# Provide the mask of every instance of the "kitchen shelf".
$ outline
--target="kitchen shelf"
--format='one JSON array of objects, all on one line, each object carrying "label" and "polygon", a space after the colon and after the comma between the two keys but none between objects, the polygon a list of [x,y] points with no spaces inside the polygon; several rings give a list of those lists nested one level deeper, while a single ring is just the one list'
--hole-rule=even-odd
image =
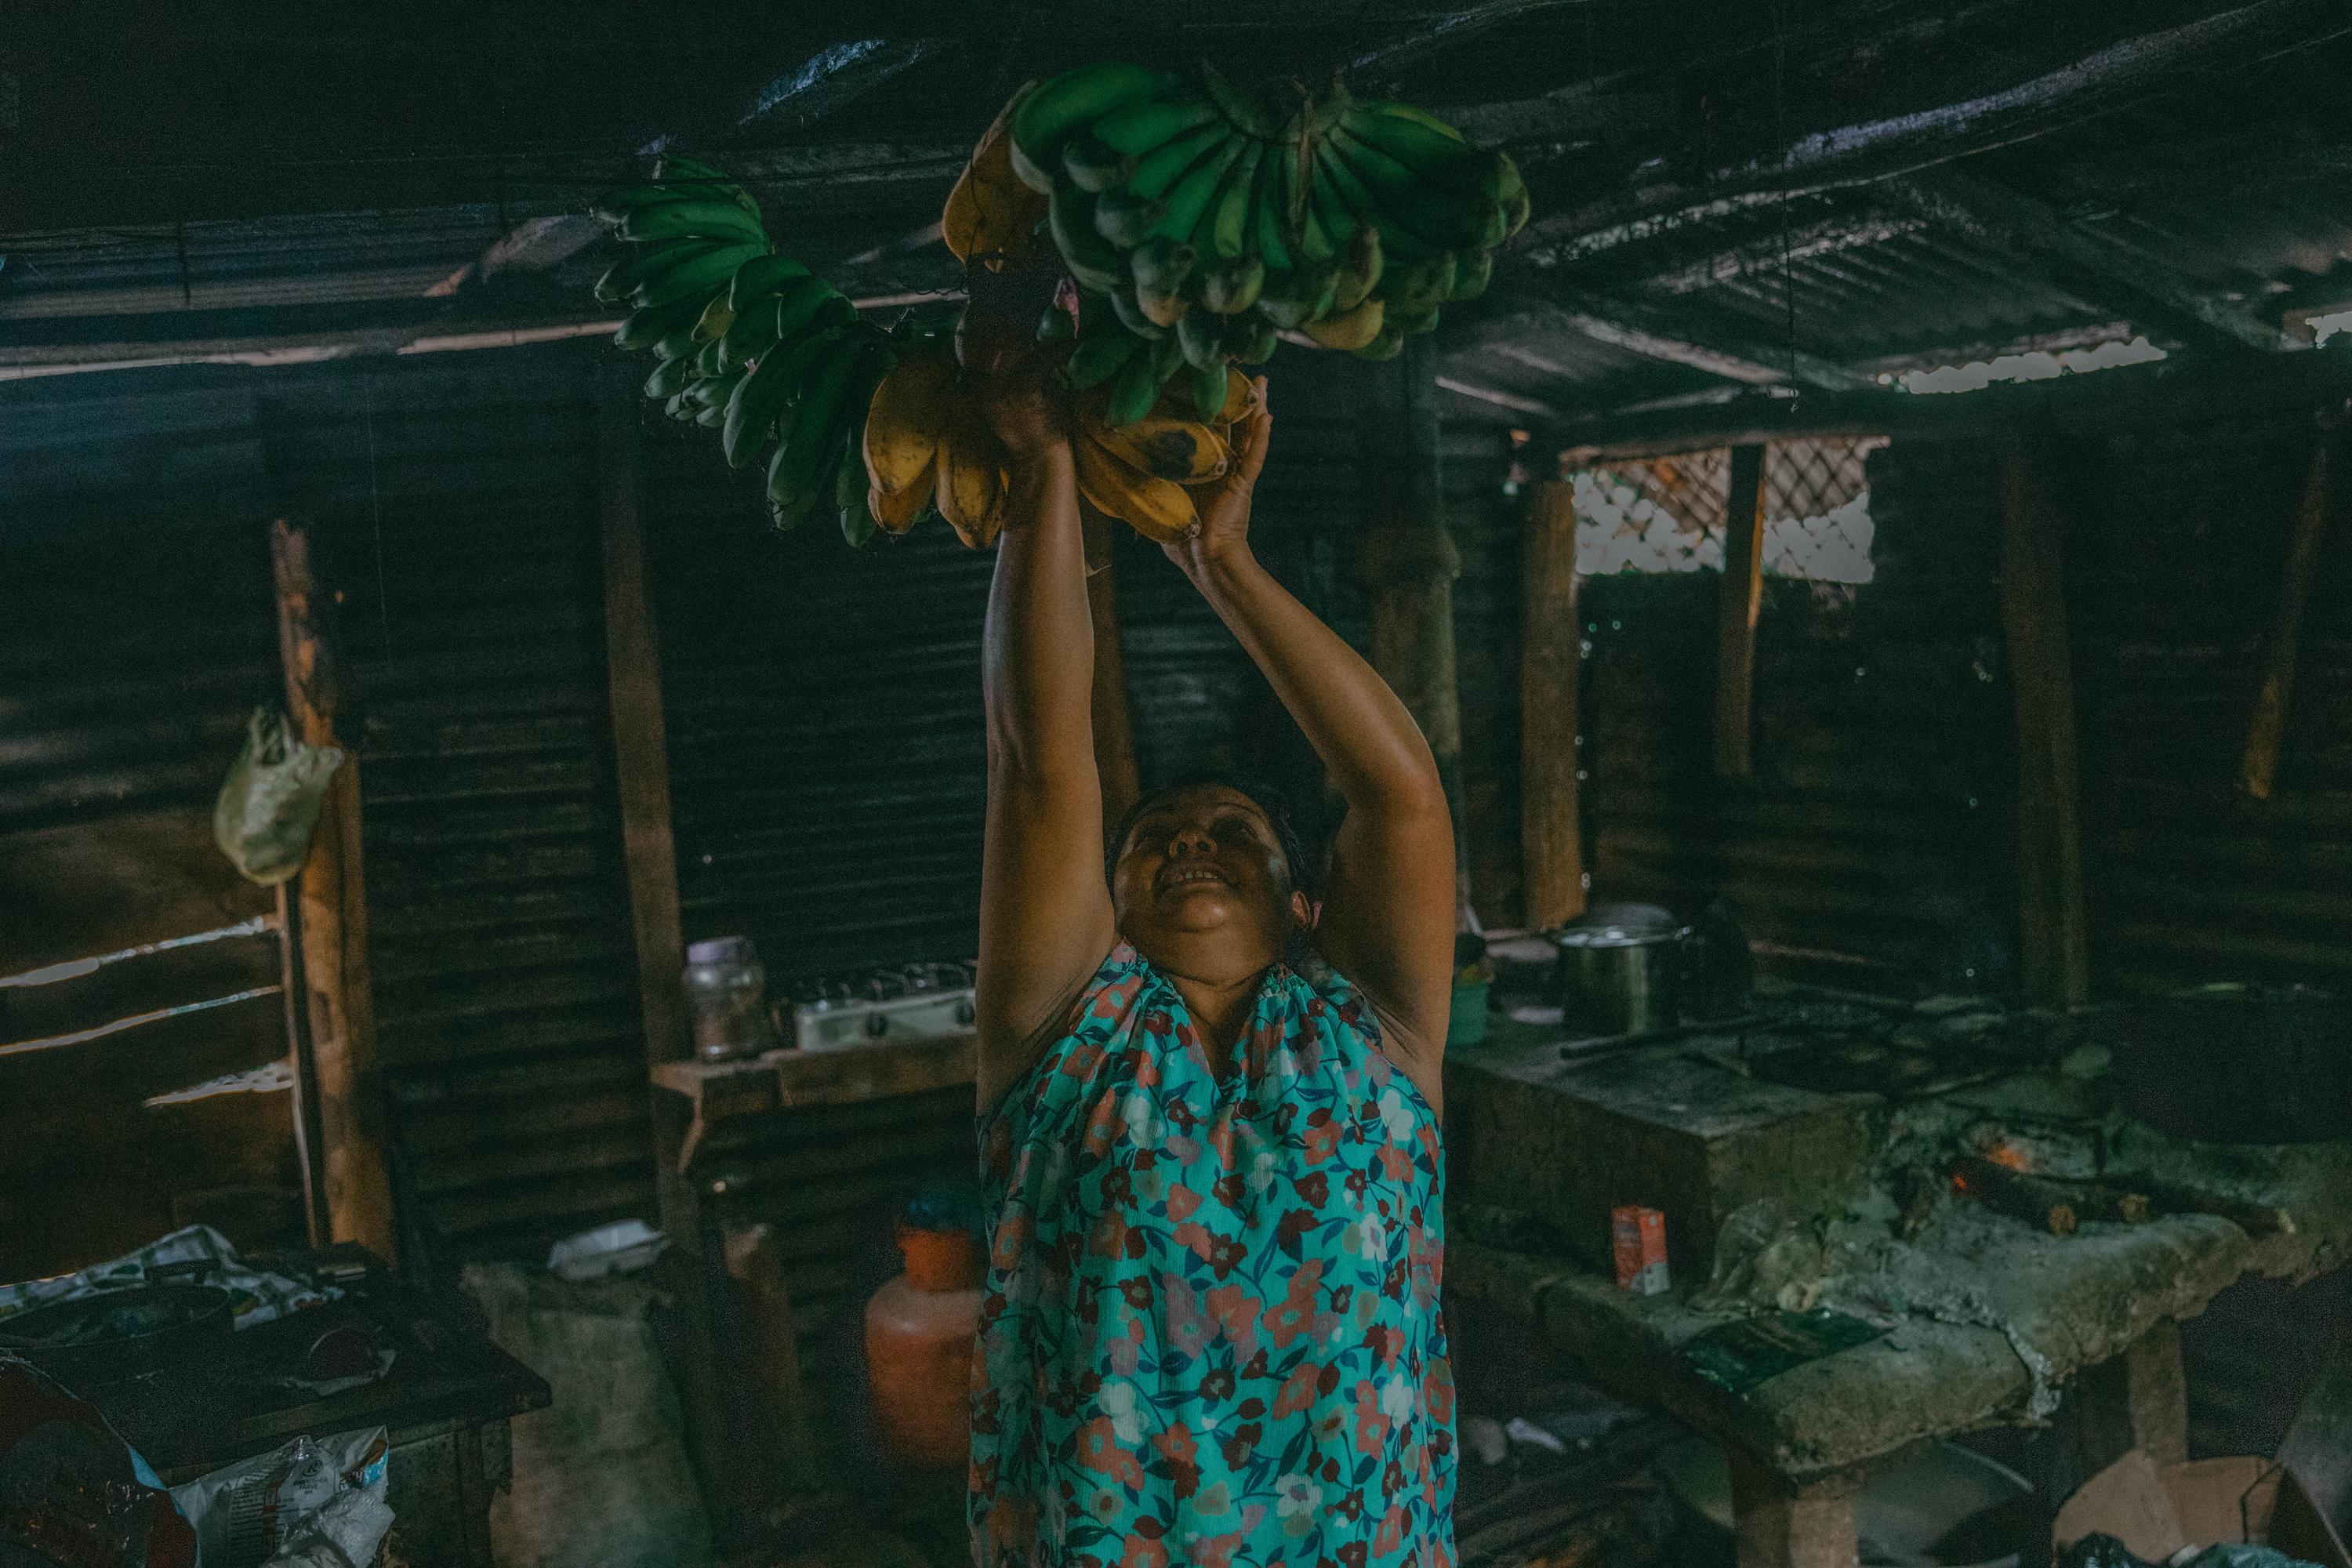
[{"label": "kitchen shelf", "polygon": [[784,1047],[751,1058],[728,1061],[677,1060],[650,1064],[649,1074],[654,1085],[688,1101],[689,1121],[678,1152],[678,1169],[688,1169],[708,1130],[718,1121],[781,1109],[854,1103],[971,1084],[976,1079],[976,1034],[967,1032],[929,1039],[887,1041],[816,1051]]}]

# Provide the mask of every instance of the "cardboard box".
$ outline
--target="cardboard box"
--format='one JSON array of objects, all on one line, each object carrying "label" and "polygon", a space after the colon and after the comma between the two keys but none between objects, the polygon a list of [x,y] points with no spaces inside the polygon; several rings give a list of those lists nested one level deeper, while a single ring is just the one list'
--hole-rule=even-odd
[{"label": "cardboard box", "polygon": [[1656,1209],[1631,1205],[1617,1206],[1612,1214],[1615,1276],[1618,1288],[1640,1295],[1662,1294],[1670,1289],[1664,1215]]},{"label": "cardboard box", "polygon": [[2346,1548],[2293,1468],[2253,1457],[2234,1457],[2158,1466],[2136,1448],[2083,1485],[2059,1510],[2053,1526],[2053,1554],[2095,1531],[2112,1535],[2142,1560],[2163,1564],[2188,1547],[2235,1542],[2261,1543],[2326,1568],[2352,1568]]}]

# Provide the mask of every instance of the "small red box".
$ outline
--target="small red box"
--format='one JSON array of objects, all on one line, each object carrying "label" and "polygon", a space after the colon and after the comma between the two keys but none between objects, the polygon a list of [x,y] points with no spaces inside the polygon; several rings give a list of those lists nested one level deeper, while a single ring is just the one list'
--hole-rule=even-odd
[{"label": "small red box", "polygon": [[1664,1215],[1660,1210],[1629,1204],[1612,1209],[1613,1254],[1618,1288],[1642,1295],[1661,1294],[1670,1289]]}]

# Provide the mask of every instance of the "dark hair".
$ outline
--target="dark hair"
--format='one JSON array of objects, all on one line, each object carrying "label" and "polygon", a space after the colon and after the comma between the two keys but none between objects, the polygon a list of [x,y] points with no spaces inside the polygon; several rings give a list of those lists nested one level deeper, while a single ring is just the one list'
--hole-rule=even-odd
[{"label": "dark hair", "polygon": [[1244,796],[1260,810],[1267,819],[1285,858],[1293,889],[1307,893],[1311,901],[1318,896],[1317,867],[1291,817],[1285,796],[1275,786],[1247,775],[1223,770],[1204,770],[1182,776],[1140,796],[1122,816],[1105,842],[1106,879],[1115,883],[1118,861],[1134,826],[1147,811],[1177,794],[1205,787],[1223,787]]}]

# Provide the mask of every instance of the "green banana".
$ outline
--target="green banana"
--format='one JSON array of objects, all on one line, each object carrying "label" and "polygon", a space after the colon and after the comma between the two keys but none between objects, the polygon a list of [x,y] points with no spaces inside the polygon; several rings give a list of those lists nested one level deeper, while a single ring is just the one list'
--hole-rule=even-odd
[{"label": "green banana", "polygon": [[609,226],[617,226],[635,208],[680,199],[698,193],[690,193],[670,184],[655,183],[624,185],[604,193],[593,200],[589,211],[597,220]]},{"label": "green banana", "polygon": [[1335,132],[1327,148],[1373,195],[1381,209],[1438,249],[1479,243],[1490,222],[1488,214],[1496,207],[1496,198],[1439,184],[1354,136],[1343,127]]},{"label": "green banana", "polygon": [[1210,122],[1152,151],[1139,160],[1137,171],[1127,184],[1137,195],[1150,199],[1163,199],[1188,171],[1224,144],[1234,134],[1230,127],[1213,116]]},{"label": "green banana", "polygon": [[1428,216],[1432,204],[1438,204],[1440,227],[1452,214],[1444,205],[1450,198],[1418,181],[1375,194],[1349,160],[1339,152],[1336,138],[1318,152],[1317,176],[1344,206],[1365,223],[1378,224],[1383,247],[1391,260],[1410,262],[1432,257],[1444,248],[1398,209],[1401,204],[1410,204]]},{"label": "green banana", "polygon": [[1402,349],[1405,334],[1395,324],[1384,324],[1380,331],[1369,343],[1350,351],[1357,358],[1372,361],[1383,361],[1394,358]]},{"label": "green banana", "polygon": [[689,362],[680,359],[662,361],[651,374],[645,384],[645,394],[649,399],[665,400],[683,390],[691,369]]},{"label": "green banana", "polygon": [[692,336],[693,323],[689,322],[687,326],[677,330],[653,344],[653,353],[663,361],[684,359],[691,366],[702,347]]},{"label": "green banana", "polygon": [[722,452],[730,468],[747,467],[767,439],[806,371],[808,360],[823,340],[814,339],[788,353],[770,354],[737,384],[728,403],[722,434]]},{"label": "green banana", "polygon": [[715,428],[722,426],[724,418],[724,403],[705,408],[695,416],[693,423],[701,427]]},{"label": "green banana", "polygon": [[719,379],[724,374],[719,363],[721,353],[720,345],[714,342],[704,342],[692,357],[695,375],[706,379]]},{"label": "green banana", "polygon": [[756,199],[748,192],[713,167],[673,153],[664,153],[657,164],[656,179],[676,185],[693,188],[701,193],[723,195],[756,217],[760,214]]},{"label": "green banana", "polygon": [[1070,179],[1083,190],[1098,195],[1120,185],[1134,173],[1135,159],[1110,148],[1091,132],[1082,131],[1071,136],[1063,145],[1062,163]]},{"label": "green banana", "polygon": [[1358,107],[1370,113],[1397,117],[1415,121],[1458,144],[1465,142],[1462,132],[1418,107],[1397,100],[1357,100]]},{"label": "green banana", "polygon": [[1236,319],[1234,336],[1227,341],[1233,360],[1244,364],[1263,363],[1271,357],[1278,344],[1278,335],[1273,324],[1259,316]]},{"label": "green banana", "polygon": [[835,479],[835,500],[839,510],[844,537],[852,547],[861,547],[874,536],[878,526],[868,506],[866,476],[861,455],[863,419],[854,422],[848,432],[845,452],[836,468]]},{"label": "green banana", "polygon": [[670,418],[682,421],[690,417],[693,411],[688,408],[682,392],[670,395],[664,405],[664,413]]},{"label": "green banana", "polygon": [[1318,149],[1309,172],[1309,222],[1323,237],[1321,255],[1312,245],[1304,247],[1310,258],[1320,261],[1335,260],[1347,249],[1360,227],[1379,222],[1377,215],[1360,215],[1352,207],[1332,177],[1327,149]]},{"label": "green banana", "polygon": [[1016,175],[1041,194],[1051,194],[1062,143],[1076,129],[1094,123],[1117,109],[1155,92],[1171,79],[1162,73],[1125,62],[1101,62],[1063,73],[1027,93],[1014,110],[1010,128],[1010,151]]},{"label": "green banana", "polygon": [[1211,311],[1230,317],[1247,310],[1259,300],[1266,272],[1265,264],[1255,257],[1210,272],[1202,279],[1201,302]]},{"label": "green banana", "polygon": [[1155,353],[1139,353],[1130,357],[1113,379],[1105,413],[1105,425],[1114,428],[1131,424],[1150,412],[1162,377],[1157,373]]},{"label": "green banana", "polygon": [[1251,231],[1251,205],[1257,188],[1256,176],[1265,144],[1253,142],[1245,149],[1223,184],[1215,205],[1206,218],[1211,251],[1222,260],[1237,260],[1244,253],[1245,240]]},{"label": "green banana", "polygon": [[1255,308],[1279,329],[1295,329],[1307,320],[1321,285],[1319,281],[1311,281],[1307,275],[1297,270],[1267,272]]},{"label": "green banana", "polygon": [[797,335],[816,326],[846,326],[856,320],[855,306],[830,286],[812,277],[809,288],[792,286],[778,299],[775,313],[776,342],[789,344]]},{"label": "green banana", "polygon": [[1139,159],[1219,118],[1214,104],[1201,99],[1171,100],[1161,97],[1121,108],[1095,122],[1093,134],[1112,150]]},{"label": "green banana", "polygon": [[1162,213],[1161,204],[1141,197],[1123,186],[1104,191],[1095,197],[1094,223],[1097,232],[1108,242],[1125,250],[1142,243]]},{"label": "green banana", "polygon": [[1055,246],[1073,278],[1087,290],[1105,294],[1117,287],[1124,269],[1124,259],[1118,247],[1103,237],[1096,226],[1096,198],[1065,176],[1055,183],[1048,207],[1050,231]]},{"label": "green banana", "polygon": [[1184,363],[1181,343],[1172,332],[1147,346],[1151,363],[1150,379],[1155,389],[1172,376]]},{"label": "green banana", "polygon": [[1048,303],[1040,318],[1034,334],[1036,342],[1048,343],[1069,341],[1075,336],[1076,325],[1067,310],[1057,303]]},{"label": "green banana", "polygon": [[691,255],[711,247],[711,242],[698,238],[679,238],[638,248],[614,264],[598,280],[594,287],[594,296],[600,302],[617,303],[628,298],[645,279],[662,273]]},{"label": "green banana", "polygon": [[1339,271],[1331,294],[1330,308],[1340,312],[1353,309],[1379,285],[1385,273],[1385,254],[1381,231],[1376,226],[1360,229],[1351,245],[1346,265]]},{"label": "green banana", "polygon": [[696,196],[631,210],[617,228],[620,237],[635,243],[682,236],[694,236],[742,240],[766,247],[766,232],[759,217],[730,200]]},{"label": "green banana", "polygon": [[1268,270],[1286,269],[1292,265],[1290,247],[1284,236],[1289,216],[1282,170],[1292,161],[1293,148],[1279,145],[1267,149],[1260,163],[1257,190],[1253,198],[1254,238],[1259,258]]},{"label": "green banana", "polygon": [[614,342],[622,350],[646,348],[669,338],[672,333],[688,331],[699,317],[705,300],[690,295],[633,310],[615,331]]},{"label": "green banana", "polygon": [[1444,134],[1411,117],[1370,112],[1360,105],[1342,117],[1334,137],[1371,148],[1414,176],[1445,191],[1489,200],[1500,200],[1507,192],[1507,162],[1496,155],[1470,146],[1458,137]]},{"label": "green banana", "polygon": [[730,309],[740,317],[760,298],[777,294],[785,279],[810,275],[806,266],[793,258],[780,254],[772,253],[749,258],[734,274],[729,298]]},{"label": "green banana", "polygon": [[1066,373],[1072,389],[1084,392],[1112,377],[1146,346],[1143,340],[1112,321],[1085,330],[1068,363]]},{"label": "green banana", "polygon": [[[1151,226],[1151,234],[1181,241],[1194,241],[1195,233],[1224,183],[1225,176],[1251,142],[1246,138],[1228,132],[1199,162],[1191,166],[1164,195],[1164,211],[1160,220]],[[1139,179],[1135,188],[1146,195],[1155,194],[1144,190]]]},{"label": "green banana", "polygon": [[1433,331],[1438,323],[1440,311],[1436,306],[1422,311],[1403,311],[1391,307],[1386,313],[1384,326],[1392,327],[1407,336],[1417,335]]},{"label": "green banana", "polygon": [[1445,297],[1450,301],[1462,301],[1476,298],[1484,292],[1490,282],[1493,266],[1492,249],[1479,249],[1463,257],[1457,257],[1451,283]]},{"label": "green banana", "polygon": [[1122,286],[1108,291],[1108,298],[1120,325],[1129,332],[1139,338],[1155,340],[1163,336],[1168,329],[1156,320],[1151,312],[1146,310],[1135,289]]},{"label": "green banana", "polygon": [[1412,316],[1433,310],[1448,297],[1454,281],[1454,261],[1451,252],[1413,264],[1391,279],[1391,286],[1386,292],[1391,316],[1399,312]]},{"label": "green banana", "polygon": [[1144,317],[1156,327],[1166,329],[1172,328],[1190,312],[1192,300],[1181,292],[1156,292],[1138,285],[1135,290],[1135,302]]},{"label": "green banana", "polygon": [[1139,289],[1155,293],[1173,293],[1181,289],[1194,268],[1198,255],[1192,247],[1163,237],[1150,238],[1131,251],[1129,258],[1130,270]]},{"label": "green banana", "polygon": [[725,370],[740,369],[766,354],[777,343],[776,315],[772,300],[751,300],[737,311],[733,321],[721,340],[720,365]]},{"label": "green banana", "polygon": [[1222,342],[1223,321],[1211,311],[1188,312],[1177,324],[1176,332],[1181,351],[1187,363],[1198,372],[1223,365],[1231,356]]},{"label": "green banana", "polygon": [[844,437],[843,411],[852,375],[860,359],[869,352],[887,353],[877,340],[863,341],[845,335],[825,339],[808,367],[798,395],[781,425],[783,445],[770,472],[769,495],[772,506],[780,506],[796,522],[820,495],[817,481],[824,475],[824,464],[838,447]]},{"label": "green banana", "polygon": [[747,243],[730,243],[686,256],[667,269],[647,275],[630,295],[631,302],[640,307],[656,305],[689,294],[706,298],[714,290],[723,290],[737,269],[763,252],[764,247]]},{"label": "green banana", "polygon": [[1228,371],[1221,359],[1217,363],[1203,367],[1195,367],[1189,391],[1196,412],[1202,420],[1213,422],[1222,411],[1228,389]]},{"label": "green banana", "polygon": [[[720,292],[711,296],[693,331],[698,341],[712,344],[718,344],[733,323],[734,316],[726,293]],[[718,359],[714,355],[714,366]]]}]

